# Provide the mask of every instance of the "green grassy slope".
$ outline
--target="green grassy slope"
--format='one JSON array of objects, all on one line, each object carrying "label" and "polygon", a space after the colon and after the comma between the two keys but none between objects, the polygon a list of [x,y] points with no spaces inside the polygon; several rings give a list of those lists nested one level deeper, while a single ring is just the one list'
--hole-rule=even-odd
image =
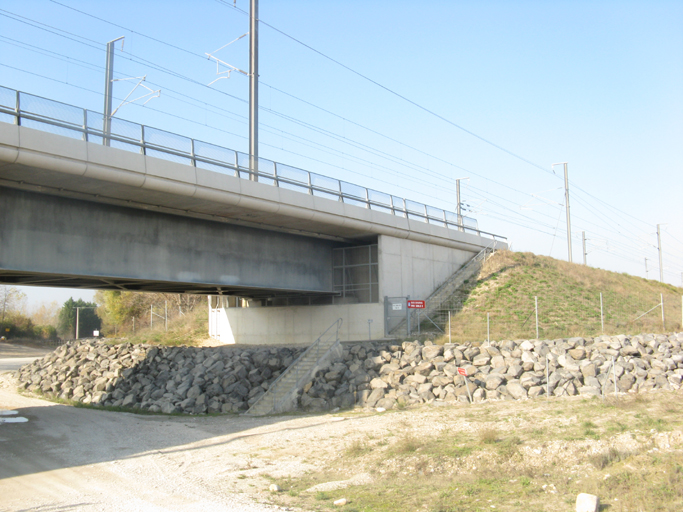
[{"label": "green grassy slope", "polygon": [[[452,310],[451,334],[453,341],[481,341],[487,338],[487,313],[490,327],[490,339],[519,339],[536,337],[535,298],[538,298],[539,338],[551,339],[572,336],[596,336],[602,334],[635,334],[643,332],[668,332],[681,330],[681,324],[683,289],[655,281],[557,260],[528,253],[497,251],[485,264],[477,277],[467,282],[463,288],[453,296],[445,308]],[[665,320],[663,325],[659,297],[663,295]],[[604,329],[601,320],[601,292]]]}]

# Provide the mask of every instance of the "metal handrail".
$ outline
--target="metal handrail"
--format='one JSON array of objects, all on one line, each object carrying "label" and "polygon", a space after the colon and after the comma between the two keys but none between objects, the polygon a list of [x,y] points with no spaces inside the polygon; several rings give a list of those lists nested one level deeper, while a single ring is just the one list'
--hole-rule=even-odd
[{"label": "metal handrail", "polygon": [[[440,296],[453,282],[473,265],[485,260],[488,255],[494,253],[496,249],[497,241],[494,239],[484,248],[440,285],[430,296],[425,299],[425,303],[424,314],[431,314],[437,309],[447,300]],[[419,319],[419,315],[422,313],[420,309],[409,311],[411,324],[415,317]],[[394,332],[403,326],[404,322],[400,322],[394,329]],[[428,320],[434,324],[433,320],[427,316]],[[451,291],[448,296],[452,295]]]},{"label": "metal handrail", "polygon": [[[275,389],[280,381],[295,370],[297,379],[292,388],[299,387],[304,376],[298,367],[298,363],[304,359],[308,355],[315,352],[316,362],[329,353],[339,341],[339,330],[343,322],[343,318],[339,318],[329,326],[287,369],[270,384],[268,391],[259,397],[259,399],[251,405],[250,410],[256,408],[256,406],[266,399],[268,393],[271,389]],[[324,354],[320,354],[323,339],[336,325],[336,330],[334,336],[335,341],[330,346],[326,348]],[[277,398],[275,393],[272,393],[273,407],[274,412],[285,397]],[[327,341],[331,338],[326,338],[325,341]]]},{"label": "metal handrail", "polygon": [[[415,202],[424,211],[416,211],[407,207],[405,199],[363,187],[356,186],[365,192],[364,197],[342,191],[342,181],[301,169],[291,168],[306,174],[308,181],[301,181],[278,175],[278,166],[282,164],[264,159],[259,160],[273,165],[273,172],[255,171],[239,165],[238,151],[210,144],[217,148],[235,153],[235,164],[199,155],[194,152],[196,140],[161,130],[155,130],[186,139],[190,145],[190,151],[184,151],[145,141],[145,125],[130,123],[141,128],[141,138],[137,139],[111,133],[105,134],[103,129],[88,126],[89,111],[102,118],[102,114],[71,105],[0,86],[0,88],[15,93],[15,108],[0,105],[0,113],[14,116],[16,125],[23,119],[74,131],[83,135],[83,140],[88,141],[90,136],[101,138],[103,142],[114,141],[140,148],[140,152],[144,154],[150,150],[189,160],[194,168],[199,163],[214,165],[233,171],[235,176],[239,178],[254,176],[272,181],[274,186],[288,185],[303,188],[311,195],[324,194],[334,196],[341,202],[359,202],[366,208],[389,212],[407,219],[413,219],[429,224],[440,225],[449,229],[456,229],[489,237],[495,240],[506,240],[506,237],[479,230],[478,226],[472,227],[448,219],[446,210]],[[21,108],[21,95],[26,95],[52,103],[83,110],[82,125],[27,111]],[[335,181],[338,189],[332,189],[313,184],[313,176]],[[375,192],[389,197],[389,202],[385,203],[370,199],[371,192]],[[439,216],[429,215],[429,209],[440,212]],[[397,198],[402,207],[393,203]],[[470,217],[459,216],[464,220]]]}]

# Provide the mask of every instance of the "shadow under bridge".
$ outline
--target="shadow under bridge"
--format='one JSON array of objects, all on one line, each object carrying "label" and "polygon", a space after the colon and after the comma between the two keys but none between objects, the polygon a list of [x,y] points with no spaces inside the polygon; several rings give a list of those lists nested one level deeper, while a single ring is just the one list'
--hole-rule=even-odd
[{"label": "shadow under bridge", "polygon": [[217,295],[235,295],[254,299],[278,297],[320,297],[334,295],[333,272],[333,249],[343,244],[336,241],[169,214],[0,187],[0,281],[5,284]]}]

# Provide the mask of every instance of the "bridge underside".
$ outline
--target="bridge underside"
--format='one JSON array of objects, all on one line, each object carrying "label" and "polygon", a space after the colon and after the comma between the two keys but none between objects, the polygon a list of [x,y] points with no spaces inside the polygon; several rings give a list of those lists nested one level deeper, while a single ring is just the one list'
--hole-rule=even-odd
[{"label": "bridge underside", "polygon": [[314,297],[334,295],[332,251],[340,242],[123,207],[77,200],[4,187],[0,187],[0,282],[4,284],[217,295],[233,295],[257,299],[280,297]]},{"label": "bridge underside", "polygon": [[256,300],[281,299],[318,298],[340,295],[335,292],[323,292],[279,289],[273,288],[255,288],[243,286],[223,286],[207,284],[135,280],[111,277],[58,275],[42,273],[18,272],[0,269],[0,284],[18,286],[32,286],[66,288],[74,289],[111,290],[181,294],[214,295],[236,296]]}]

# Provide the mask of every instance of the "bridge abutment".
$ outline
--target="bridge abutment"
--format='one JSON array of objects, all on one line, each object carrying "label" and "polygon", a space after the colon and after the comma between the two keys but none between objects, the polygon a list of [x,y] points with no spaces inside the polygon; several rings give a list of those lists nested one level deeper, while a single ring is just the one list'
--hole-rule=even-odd
[{"label": "bridge abutment", "polygon": [[[357,281],[349,284],[349,295],[346,299],[338,297],[330,298],[331,304],[321,305],[291,305],[271,306],[266,303],[249,303],[228,301],[215,297],[209,307],[211,336],[227,344],[277,344],[292,345],[308,343],[315,339],[338,318],[344,319],[339,336],[345,341],[355,341],[384,338],[386,333],[384,297],[409,297],[416,300],[425,299],[453,274],[468,262],[477,253],[462,250],[380,235],[377,244],[377,294],[361,295],[374,299],[363,302],[352,297],[352,290],[361,289],[372,282]],[[335,288],[339,288],[338,275]]]}]

